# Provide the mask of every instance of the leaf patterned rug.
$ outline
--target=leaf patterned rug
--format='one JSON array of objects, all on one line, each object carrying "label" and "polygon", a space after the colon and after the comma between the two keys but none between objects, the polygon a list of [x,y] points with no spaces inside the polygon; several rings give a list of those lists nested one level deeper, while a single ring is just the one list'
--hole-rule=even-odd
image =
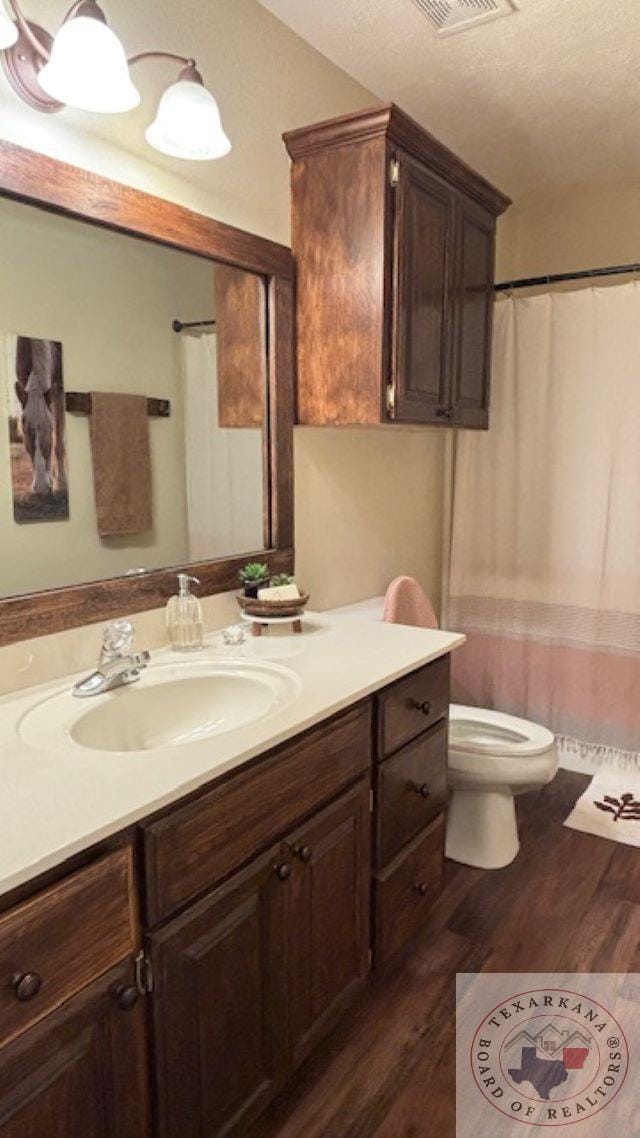
[{"label": "leaf patterned rug", "polygon": [[569,827],[626,844],[640,847],[640,776],[616,771],[605,771],[596,775],[578,801],[564,824]]}]

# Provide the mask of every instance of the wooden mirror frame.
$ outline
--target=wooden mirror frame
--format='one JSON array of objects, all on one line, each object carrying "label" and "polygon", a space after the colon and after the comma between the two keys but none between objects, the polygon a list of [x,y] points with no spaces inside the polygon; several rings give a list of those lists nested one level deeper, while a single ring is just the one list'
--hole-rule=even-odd
[{"label": "wooden mirror frame", "polygon": [[[0,196],[189,253],[264,275],[267,289],[268,407],[267,428],[266,495],[270,516],[271,547],[246,554],[190,564],[187,569],[201,579],[200,596],[233,590],[238,584],[238,570],[249,560],[265,560],[273,572],[293,572],[294,563],[293,535],[294,265],[290,249],[151,195],[5,141],[0,141]],[[175,591],[175,576],[186,566],[180,565],[150,571],[137,578],[119,577],[0,599],[0,646],[35,637],[162,606]]]}]

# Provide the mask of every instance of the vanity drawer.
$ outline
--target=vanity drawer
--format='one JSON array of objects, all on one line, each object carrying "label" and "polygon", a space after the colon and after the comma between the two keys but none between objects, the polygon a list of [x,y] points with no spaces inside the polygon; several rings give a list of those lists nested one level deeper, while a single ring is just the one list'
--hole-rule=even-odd
[{"label": "vanity drawer", "polygon": [[440,815],[389,867],[374,878],[374,890],[376,913],[376,942],[375,961],[378,968],[383,967],[413,936],[427,919],[431,908],[441,891],[444,867],[444,842],[445,832],[444,815]]},{"label": "vanity drawer", "polygon": [[428,732],[409,744],[377,767],[377,861],[380,866],[385,865],[443,809],[447,800],[447,732],[448,723],[445,718]]},{"label": "vanity drawer", "polygon": [[391,754],[426,730],[436,722],[448,714],[449,698],[449,655],[447,654],[390,687],[379,697],[379,759]]},{"label": "vanity drawer", "polygon": [[0,1047],[32,1025],[133,952],[137,943],[137,926],[133,888],[132,850],[127,847],[106,856],[73,874],[0,916]]},{"label": "vanity drawer", "polygon": [[367,703],[283,746],[270,756],[233,776],[211,791],[146,827],[145,840],[148,922],[153,925],[210,888],[289,829],[319,805],[331,798],[370,767],[372,743],[371,704]]}]

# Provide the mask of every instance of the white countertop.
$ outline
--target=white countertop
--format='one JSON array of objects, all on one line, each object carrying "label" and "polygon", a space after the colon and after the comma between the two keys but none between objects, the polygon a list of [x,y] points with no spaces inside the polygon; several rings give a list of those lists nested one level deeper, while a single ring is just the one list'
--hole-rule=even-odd
[{"label": "white countertop", "polygon": [[[301,635],[275,633],[247,639],[240,647],[224,648],[219,634],[212,634],[197,660],[242,659],[279,662],[298,676],[302,689],[289,704],[247,726],[214,737],[157,752],[96,752],[72,743],[60,750],[31,747],[19,735],[20,720],[31,708],[57,692],[69,691],[76,676],[0,698],[0,895],[7,892],[222,775],[462,644],[464,635],[387,624],[375,619],[375,608],[355,609],[307,615]],[[152,654],[152,663],[177,662],[182,658],[166,649]]]}]

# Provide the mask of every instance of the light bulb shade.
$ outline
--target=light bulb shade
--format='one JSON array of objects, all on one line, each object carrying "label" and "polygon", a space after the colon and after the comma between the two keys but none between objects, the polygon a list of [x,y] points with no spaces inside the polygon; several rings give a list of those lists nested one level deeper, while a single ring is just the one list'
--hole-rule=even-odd
[{"label": "light bulb shade", "polygon": [[222,127],[218,106],[214,97],[201,83],[187,79],[180,79],[163,92],[154,122],[148,127],[145,136],[150,145],[164,154],[187,160],[212,160],[226,155],[231,150],[231,144]]},{"label": "light bulb shade", "polygon": [[53,43],[50,59],[38,74],[38,81],[46,93],[60,102],[81,110],[102,113],[121,113],[136,107],[140,101],[140,95],[131,80],[124,50],[117,36],[102,20],[89,16],[78,15],[62,25]]},{"label": "light bulb shade", "polygon": [[18,39],[18,29],[5,10],[0,0],[0,50],[4,50],[12,46]]}]

